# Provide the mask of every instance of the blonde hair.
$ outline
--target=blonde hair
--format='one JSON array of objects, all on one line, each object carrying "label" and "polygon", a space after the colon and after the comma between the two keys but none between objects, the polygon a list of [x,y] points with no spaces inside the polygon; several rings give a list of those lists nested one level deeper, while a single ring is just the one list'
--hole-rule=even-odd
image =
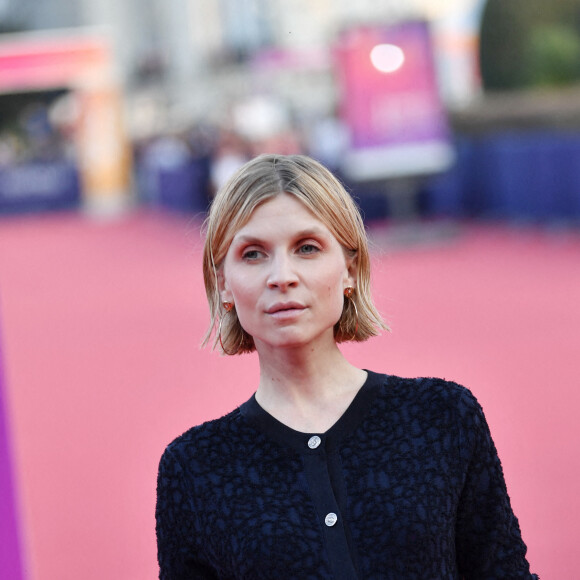
[{"label": "blonde hair", "polygon": [[355,341],[364,341],[379,334],[380,329],[389,329],[373,304],[370,291],[370,258],[363,220],[353,200],[333,174],[317,161],[302,155],[283,155],[265,154],[254,158],[239,169],[215,196],[205,223],[205,241],[203,255],[203,271],[205,287],[210,309],[210,324],[202,344],[206,345],[214,333],[213,348],[219,341],[224,352],[228,354],[239,354],[255,350],[253,339],[242,327],[234,309],[227,313],[221,302],[218,284],[218,274],[234,236],[249,220],[254,210],[260,205],[279,194],[286,193],[294,196],[302,202],[322,221],[349,255],[356,258],[357,270],[356,288],[351,298],[345,298],[342,316],[333,329],[336,342]]}]

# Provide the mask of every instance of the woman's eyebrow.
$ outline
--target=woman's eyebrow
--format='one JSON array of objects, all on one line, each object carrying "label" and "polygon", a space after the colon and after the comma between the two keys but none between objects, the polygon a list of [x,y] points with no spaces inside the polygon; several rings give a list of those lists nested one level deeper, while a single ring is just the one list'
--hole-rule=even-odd
[{"label": "woman's eyebrow", "polygon": [[234,236],[233,242],[239,244],[237,243],[252,244],[259,244],[264,243],[264,240],[253,235],[247,235],[243,234],[238,236]]},{"label": "woman's eyebrow", "polygon": [[[315,226],[297,232],[291,236],[295,239],[299,239],[314,236],[323,236],[328,235],[327,231],[320,227]],[[265,239],[261,238],[254,234],[249,233],[247,234],[242,234],[234,236],[233,243],[240,244],[240,243],[247,244],[262,244],[267,243]]]},{"label": "woman's eyebrow", "polygon": [[322,228],[315,226],[314,227],[303,230],[297,233],[295,237],[298,238],[308,237],[312,236],[316,236],[327,235],[327,231]]}]

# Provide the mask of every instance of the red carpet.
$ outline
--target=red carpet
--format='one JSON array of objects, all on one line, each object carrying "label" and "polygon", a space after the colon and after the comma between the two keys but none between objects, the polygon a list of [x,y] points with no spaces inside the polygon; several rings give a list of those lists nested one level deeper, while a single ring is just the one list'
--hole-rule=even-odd
[{"label": "red carpet", "polygon": [[[141,213],[114,223],[98,224],[72,214],[0,219],[0,300],[4,356],[29,580],[141,580],[157,578],[154,533],[155,478],[158,459],[166,443],[190,425],[226,412],[251,394],[258,376],[255,356],[227,358],[198,349],[208,317],[201,275],[199,222],[176,216]],[[580,476],[578,409],[580,405],[579,371],[580,339],[580,234],[473,226],[435,244],[375,249],[374,285],[377,302],[392,326],[392,334],[344,350],[355,364],[375,370],[406,375],[440,375],[470,386],[484,407],[501,456],[512,501],[522,527],[532,566],[544,579],[577,577],[576,539],[580,536],[578,483]],[[385,236],[374,230],[377,243]]]}]

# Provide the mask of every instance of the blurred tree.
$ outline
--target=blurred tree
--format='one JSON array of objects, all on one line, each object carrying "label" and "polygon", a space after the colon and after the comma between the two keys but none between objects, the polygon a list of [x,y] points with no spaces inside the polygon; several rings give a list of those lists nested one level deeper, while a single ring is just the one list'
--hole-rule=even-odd
[{"label": "blurred tree", "polygon": [[529,65],[526,77],[526,84],[530,86],[562,86],[578,80],[580,76],[580,35],[569,26],[559,25],[540,26],[533,30],[530,39]]},{"label": "blurred tree", "polygon": [[538,86],[559,86],[580,81],[580,0],[488,0],[482,19],[480,42],[480,64],[484,88],[490,90],[507,90]]},{"label": "blurred tree", "polygon": [[483,84],[485,89],[512,89],[521,86],[523,79],[521,64],[524,53],[526,26],[525,20],[521,16],[523,3],[516,0],[488,0],[483,13],[480,38],[480,65]]}]

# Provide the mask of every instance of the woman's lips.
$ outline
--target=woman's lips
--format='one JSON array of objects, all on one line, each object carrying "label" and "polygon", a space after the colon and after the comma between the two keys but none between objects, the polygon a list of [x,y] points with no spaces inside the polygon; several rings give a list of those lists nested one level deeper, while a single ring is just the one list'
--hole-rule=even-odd
[{"label": "woman's lips", "polygon": [[292,318],[300,314],[307,308],[303,305],[298,303],[280,303],[274,305],[267,309],[266,313],[275,318],[280,319]]}]

